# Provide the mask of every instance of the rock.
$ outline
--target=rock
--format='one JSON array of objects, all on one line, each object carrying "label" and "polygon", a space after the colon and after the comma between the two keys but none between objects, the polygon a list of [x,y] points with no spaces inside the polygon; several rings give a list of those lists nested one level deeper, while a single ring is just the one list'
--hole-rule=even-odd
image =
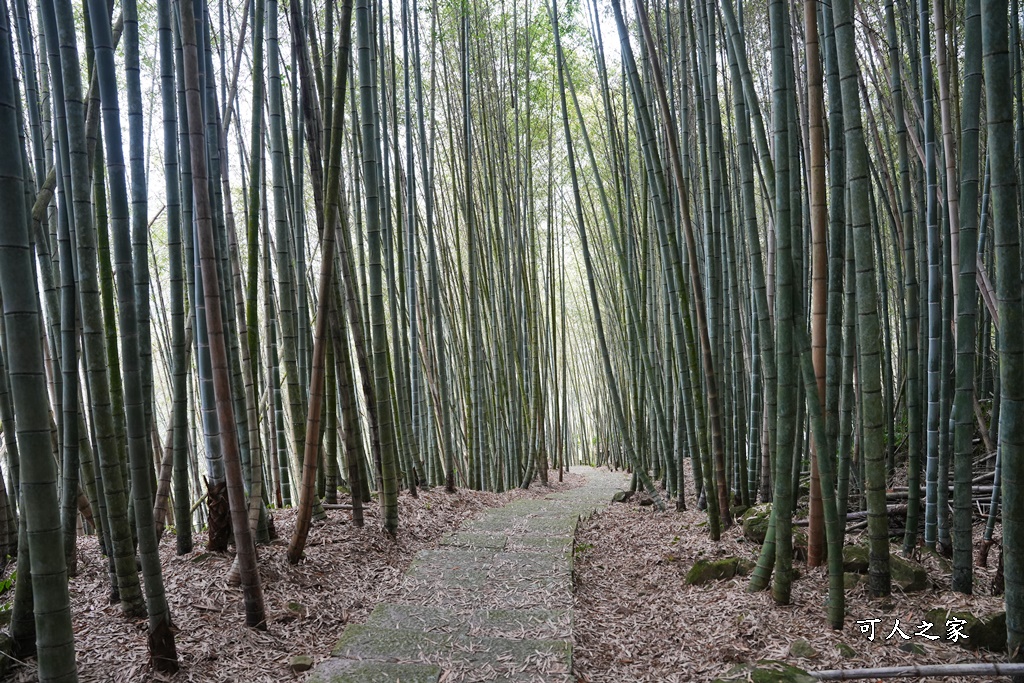
[{"label": "rock", "polygon": [[633,493],[620,490],[616,491],[612,498],[612,501],[618,503],[625,503],[632,497]]},{"label": "rock", "polygon": [[287,610],[292,614],[299,617],[305,617],[307,614],[307,610],[306,606],[301,603],[293,601],[289,601],[287,604]]},{"label": "rock", "polygon": [[924,590],[929,587],[929,582],[927,572],[924,567],[917,563],[903,558],[894,554],[890,554],[890,571],[893,583],[905,592],[914,592]]},{"label": "rock", "polygon": [[310,670],[313,666],[314,662],[313,657],[306,655],[297,655],[290,658],[289,665],[290,670],[294,673],[300,673]]},{"label": "rock", "polygon": [[754,664],[742,664],[730,670],[725,677],[714,679],[713,683],[816,683],[817,679],[804,670],[782,662],[771,660],[762,660]]},{"label": "rock", "polygon": [[[928,611],[925,615],[925,621],[934,625],[926,631],[930,635],[939,636],[938,641],[951,642],[948,636],[947,622],[958,620],[965,622],[961,629],[963,633],[968,634],[969,629],[978,621],[974,615],[966,611],[954,611],[943,608],[937,608]],[[958,644],[960,640],[958,637]]]},{"label": "rock", "polygon": [[740,519],[745,512],[749,510],[749,506],[741,504],[736,504],[729,507],[734,519]]},{"label": "rock", "polygon": [[[744,537],[754,543],[763,544],[765,540],[771,520],[771,514],[772,506],[770,502],[749,507],[741,516],[737,517],[741,523]],[[802,527],[794,526],[792,531],[795,559],[807,559],[807,530]]]},{"label": "rock", "polygon": [[926,650],[919,644],[911,642],[905,642],[899,645],[899,649],[906,652],[918,655],[922,655],[926,654]]},{"label": "rock", "polygon": [[865,546],[859,545],[848,545],[843,548],[843,568],[845,572],[850,572],[860,574],[865,574],[868,570],[868,550]]},{"label": "rock", "polygon": [[969,632],[970,637],[967,645],[972,649],[984,649],[994,652],[1007,652],[1006,612],[1000,612],[981,619]]},{"label": "rock", "polygon": [[761,544],[764,542],[767,531],[770,518],[771,508],[771,503],[765,503],[751,507],[742,515],[741,519],[744,537],[755,543]]},{"label": "rock", "polygon": [[729,557],[718,560],[698,560],[686,574],[685,581],[688,585],[702,585],[712,581],[728,579],[738,575],[743,576],[748,574],[755,566],[754,562],[742,558]]},{"label": "rock", "polygon": [[[904,558],[892,552],[889,557],[890,561],[890,573],[893,585],[905,592],[912,592],[924,590],[930,585],[926,569],[918,563]],[[867,574],[869,567],[869,548],[864,545],[851,545],[843,547],[843,566],[844,572],[856,574]],[[850,588],[852,579],[846,579],[846,585]]]},{"label": "rock", "polygon": [[836,649],[844,659],[848,659],[853,658],[858,656],[858,652],[848,645],[844,643],[839,643],[836,645]]},{"label": "rock", "polygon": [[798,639],[792,643],[789,649],[790,656],[798,658],[811,659],[817,658],[819,654],[806,639]]},{"label": "rock", "polygon": [[653,499],[645,495],[646,496],[641,496],[638,502],[640,506],[652,506],[654,503]]},{"label": "rock", "polygon": [[926,546],[920,546],[919,549],[922,556],[926,555],[932,557],[939,566],[940,571],[947,574],[952,572],[952,562],[937,551]]},{"label": "rock", "polygon": [[851,589],[857,586],[860,582],[862,578],[860,574],[852,572],[844,572],[844,588],[847,590]]},{"label": "rock", "polygon": [[940,608],[926,612],[926,620],[934,625],[928,632],[933,635],[938,635],[940,641],[951,642],[950,633],[950,626],[959,624],[959,632],[967,637],[957,637],[956,644],[970,650],[984,649],[994,652],[1006,652],[1006,617],[1004,611],[982,618],[975,617],[972,613],[965,611],[952,611]]}]

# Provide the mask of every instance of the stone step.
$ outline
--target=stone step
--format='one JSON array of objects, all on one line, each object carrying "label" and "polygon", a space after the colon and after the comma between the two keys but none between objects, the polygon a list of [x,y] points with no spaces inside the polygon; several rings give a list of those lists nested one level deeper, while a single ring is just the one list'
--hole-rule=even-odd
[{"label": "stone step", "polygon": [[381,604],[376,607],[368,619],[367,625],[377,628],[394,629],[411,629],[427,632],[498,638],[529,638],[545,640],[567,640],[571,638],[571,614],[570,610],[534,609],[525,610],[503,609],[473,609],[460,612],[451,608],[405,604]]},{"label": "stone step", "polygon": [[472,672],[474,680],[528,680],[569,681],[571,677],[571,640],[514,639],[464,636],[455,634],[427,633],[410,629],[393,629],[377,628],[367,625],[350,625],[332,652],[332,657],[360,662],[367,665],[371,662],[390,664],[434,664],[458,678]]},{"label": "stone step", "polygon": [[544,609],[568,609],[572,607],[572,585],[570,576],[524,579],[515,581],[480,578],[479,573],[464,572],[457,575],[416,579],[411,575],[404,578],[401,598],[403,602],[428,606],[446,606],[457,610],[476,609]]},{"label": "stone step", "polygon": [[354,660],[335,658],[331,658],[318,666],[307,681],[309,683],[438,683],[443,672],[440,666],[429,664],[412,664]]},{"label": "stone step", "polygon": [[624,487],[627,479],[623,473],[603,473],[585,467],[586,486],[538,498],[517,500],[498,510],[489,510],[442,539],[437,549],[419,552],[403,578],[401,593],[392,603],[377,605],[366,623],[349,625],[337,643],[330,660],[318,666],[310,681],[317,683],[428,683],[493,680],[550,683],[571,683],[573,537],[578,521],[610,502],[613,491]]},{"label": "stone step", "polygon": [[416,556],[409,570],[410,575],[431,574],[441,571],[449,571],[455,573],[462,571],[485,572],[489,578],[497,579],[510,574],[518,577],[529,578],[540,578],[546,576],[557,576],[565,570],[565,558],[560,552],[541,550],[519,551],[497,551],[482,549],[441,548],[420,551]]}]

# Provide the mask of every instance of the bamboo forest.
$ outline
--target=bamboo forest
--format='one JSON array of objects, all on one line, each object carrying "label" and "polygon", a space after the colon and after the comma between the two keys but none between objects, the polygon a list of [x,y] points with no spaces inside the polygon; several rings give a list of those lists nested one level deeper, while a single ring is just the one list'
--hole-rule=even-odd
[{"label": "bamboo forest", "polygon": [[607,681],[1024,680],[1024,464],[1024,13],[1015,0],[197,0],[0,0],[0,679],[8,681]]}]

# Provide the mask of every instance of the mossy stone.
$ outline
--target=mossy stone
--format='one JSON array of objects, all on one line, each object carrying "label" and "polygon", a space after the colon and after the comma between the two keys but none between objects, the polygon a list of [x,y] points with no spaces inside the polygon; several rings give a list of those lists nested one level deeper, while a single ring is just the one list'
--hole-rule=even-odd
[{"label": "mossy stone", "polygon": [[619,490],[613,494],[612,501],[618,503],[622,503],[626,502],[631,498],[632,494],[623,490]]},{"label": "mossy stone", "polygon": [[970,637],[966,645],[972,649],[984,649],[994,652],[1007,652],[1007,645],[1006,612],[1000,612],[980,619],[969,632]]},{"label": "mossy stone", "polygon": [[858,652],[848,645],[844,643],[839,643],[835,646],[838,653],[845,659],[850,659],[858,656]]},{"label": "mossy stone", "polygon": [[755,563],[747,559],[732,557],[728,557],[718,560],[698,560],[686,574],[685,581],[688,585],[702,585],[714,581],[728,579],[738,575],[743,576],[748,574],[755,567]]},{"label": "mossy stone", "polygon": [[1005,612],[1001,612],[981,618],[975,617],[972,613],[965,611],[951,611],[939,608],[926,612],[926,620],[934,625],[929,633],[940,636],[940,641],[951,642],[948,624],[955,619],[964,622],[958,631],[967,637],[957,637],[956,644],[963,648],[972,650],[983,649],[995,652],[1006,652],[1006,619]]},{"label": "mossy stone", "polygon": [[818,657],[819,653],[806,639],[798,639],[792,643],[789,649],[790,656],[797,658],[810,659],[814,659]]},{"label": "mossy stone", "polygon": [[927,555],[933,558],[938,564],[941,571],[945,573],[952,573],[952,564],[949,559],[948,559],[934,549],[922,545],[919,549],[922,555]]},{"label": "mossy stone", "polygon": [[771,660],[762,660],[754,664],[741,664],[733,668],[723,677],[715,679],[712,683],[816,683],[817,679],[804,670],[782,662]]},{"label": "mossy stone", "polygon": [[890,558],[890,571],[893,583],[905,592],[914,592],[925,590],[929,585],[928,575],[924,567],[917,563],[893,554]]},{"label": "mossy stone", "polygon": [[[938,641],[951,642],[947,625],[955,620],[964,622],[960,629],[961,632],[969,636],[969,631],[979,620],[971,613],[967,611],[955,611],[942,608],[937,608],[928,611],[925,615],[925,620],[933,625],[927,632],[930,635],[939,636]],[[959,637],[956,642],[962,642]]]},{"label": "mossy stone", "polygon": [[771,507],[771,503],[763,503],[750,508],[741,516],[744,537],[755,543],[763,544],[767,531],[770,519]]},{"label": "mossy stone", "polygon": [[845,572],[850,572],[860,574],[865,574],[868,570],[868,551],[867,547],[860,545],[848,545],[843,548],[843,568]]},{"label": "mossy stone", "polygon": [[862,575],[857,573],[851,572],[844,572],[844,588],[847,590],[851,589],[857,586],[860,582],[862,578]]},{"label": "mossy stone", "polygon": [[306,655],[297,655],[290,658],[289,665],[290,670],[294,673],[300,673],[310,670],[313,666],[314,662],[313,657]]}]

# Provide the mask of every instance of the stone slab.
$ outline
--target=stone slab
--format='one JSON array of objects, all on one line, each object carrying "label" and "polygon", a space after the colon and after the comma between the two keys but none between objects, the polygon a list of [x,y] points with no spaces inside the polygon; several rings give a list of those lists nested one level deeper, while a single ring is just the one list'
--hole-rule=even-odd
[{"label": "stone slab", "polygon": [[474,549],[484,549],[503,550],[507,544],[508,538],[505,534],[495,533],[454,532],[444,535],[439,543],[443,547],[450,547]]},{"label": "stone slab", "polygon": [[337,658],[331,658],[317,667],[306,683],[438,683],[443,672],[440,666],[429,664],[413,664],[350,660]]},{"label": "stone slab", "polygon": [[459,531],[445,535],[437,549],[419,552],[404,578],[401,596],[393,603],[377,605],[366,624],[350,625],[339,639],[329,661],[318,666],[310,680],[316,683],[436,683],[443,681],[506,681],[552,683],[572,683],[572,575],[574,534],[579,521],[608,504],[613,492],[625,486],[625,474],[602,472],[585,468],[587,483],[582,487],[533,499],[520,499],[465,523]]},{"label": "stone slab", "polygon": [[447,634],[516,639],[567,640],[571,638],[571,610],[535,609],[476,609],[460,611],[444,607],[404,604],[380,604],[375,608],[366,622],[367,626],[380,629],[402,629]]}]

